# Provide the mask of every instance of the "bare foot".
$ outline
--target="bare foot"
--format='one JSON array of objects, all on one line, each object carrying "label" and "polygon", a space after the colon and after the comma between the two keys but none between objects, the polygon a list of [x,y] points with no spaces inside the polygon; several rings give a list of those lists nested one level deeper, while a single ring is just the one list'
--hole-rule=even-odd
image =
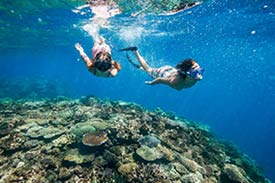
[{"label": "bare foot", "polygon": [[100,40],[101,44],[105,44],[105,39],[101,36],[100,35]]}]

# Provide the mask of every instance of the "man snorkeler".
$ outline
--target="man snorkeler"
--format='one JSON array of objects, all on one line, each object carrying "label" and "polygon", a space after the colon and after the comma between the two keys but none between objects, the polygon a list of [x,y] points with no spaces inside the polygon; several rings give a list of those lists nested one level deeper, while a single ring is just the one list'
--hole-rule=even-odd
[{"label": "man snorkeler", "polygon": [[163,66],[159,68],[153,68],[149,66],[145,60],[139,53],[137,49],[137,47],[131,47],[120,50],[121,51],[132,51],[137,59],[139,61],[140,65],[133,62],[128,54],[127,55],[128,60],[136,67],[144,71],[152,77],[154,79],[151,81],[147,81],[144,83],[151,85],[160,84],[164,84],[177,90],[180,90],[194,86],[197,82],[198,81],[202,80],[203,76],[202,75],[204,71],[204,69],[200,67],[196,61],[192,59],[186,59],[182,61],[179,63],[174,67],[167,65]]}]

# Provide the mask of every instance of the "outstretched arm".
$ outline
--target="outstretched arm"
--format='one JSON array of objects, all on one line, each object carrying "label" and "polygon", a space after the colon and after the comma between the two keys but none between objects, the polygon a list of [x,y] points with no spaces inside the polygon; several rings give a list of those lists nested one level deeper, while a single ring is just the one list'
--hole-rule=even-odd
[{"label": "outstretched arm", "polygon": [[87,68],[91,68],[93,64],[92,62],[84,51],[83,47],[78,43],[77,44],[76,42],[75,47],[79,52],[79,53],[81,56],[83,60],[86,64]]}]

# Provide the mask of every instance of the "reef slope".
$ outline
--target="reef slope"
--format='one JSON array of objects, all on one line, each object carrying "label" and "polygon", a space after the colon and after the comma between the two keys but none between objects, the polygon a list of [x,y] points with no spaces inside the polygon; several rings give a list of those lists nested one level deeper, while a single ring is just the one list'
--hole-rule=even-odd
[{"label": "reef slope", "polygon": [[220,141],[206,128],[199,124],[160,110],[150,111],[138,105],[121,101],[111,101],[90,97],[84,97],[77,100],[62,98],[40,101],[0,100],[0,182],[7,183],[13,182],[50,183],[72,182],[85,183],[124,183],[128,182],[139,183],[252,183],[268,182],[254,163],[231,144]]}]

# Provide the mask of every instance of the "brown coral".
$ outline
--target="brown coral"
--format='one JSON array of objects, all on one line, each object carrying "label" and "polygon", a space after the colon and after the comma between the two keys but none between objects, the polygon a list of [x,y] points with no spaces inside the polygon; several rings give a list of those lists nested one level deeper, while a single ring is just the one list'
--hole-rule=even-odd
[{"label": "brown coral", "polygon": [[105,143],[108,139],[107,135],[103,132],[95,132],[93,133],[87,133],[83,135],[82,143],[85,145],[90,146],[99,146]]}]

